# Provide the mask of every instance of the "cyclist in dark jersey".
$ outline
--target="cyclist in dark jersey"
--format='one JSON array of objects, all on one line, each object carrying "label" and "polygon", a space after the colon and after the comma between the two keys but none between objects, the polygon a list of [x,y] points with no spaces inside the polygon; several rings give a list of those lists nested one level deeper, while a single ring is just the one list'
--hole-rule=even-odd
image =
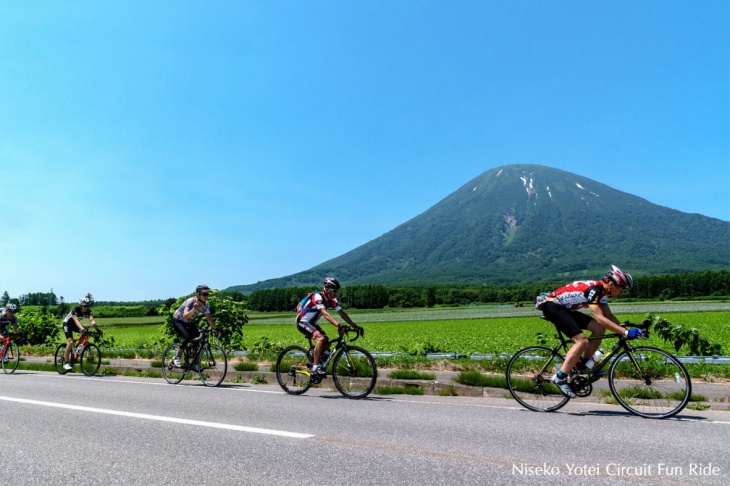
[{"label": "cyclist in dark jersey", "polygon": [[326,309],[334,309],[344,321],[363,334],[363,329],[355,324],[338,303],[336,296],[340,288],[340,283],[336,278],[325,277],[323,292],[315,292],[309,295],[306,302],[301,308],[296,319],[297,327],[299,331],[316,342],[313,359],[313,374],[324,375],[325,373],[320,364],[320,360],[323,354],[330,346],[327,335],[317,322],[322,317],[336,327],[340,333],[344,330],[336,320]]},{"label": "cyclist in dark jersey", "polygon": [[78,332],[82,334],[86,334],[87,330],[80,322],[87,316],[91,324],[100,334],[103,334],[93,317],[91,309],[91,303],[89,298],[84,297],[79,300],[79,305],[73,308],[64,319],[63,324],[63,331],[67,338],[67,345],[64,354],[64,369],[71,370],[72,366],[69,362],[70,354],[73,347],[73,333]]},{"label": "cyclist in dark jersey", "polygon": [[[12,323],[14,327],[14,331],[17,336],[18,332],[18,320],[15,314],[17,313],[17,305],[13,303],[7,303],[5,308],[0,309],[0,340],[3,340],[9,336],[9,327]],[[6,363],[8,362],[8,357],[3,356],[2,360]],[[2,347],[1,342],[0,347]]]},{"label": "cyclist in dark jersey", "polygon": [[[613,265],[602,281],[576,281],[550,292],[545,302],[539,305],[546,319],[550,321],[574,343],[567,353],[561,368],[551,379],[565,395],[574,398],[575,396],[568,384],[567,378],[573,368],[577,365],[581,368],[585,368],[584,364],[597,350],[601,343],[600,339],[589,341],[582,331],[587,330],[594,336],[603,336],[606,330],[625,335],[630,339],[634,339],[645,336],[644,330],[636,329],[626,330],[612,313],[608,305],[608,297],[615,298],[625,291],[633,288],[633,277],[617,267]],[[588,308],[593,316],[578,311],[583,308]]]}]

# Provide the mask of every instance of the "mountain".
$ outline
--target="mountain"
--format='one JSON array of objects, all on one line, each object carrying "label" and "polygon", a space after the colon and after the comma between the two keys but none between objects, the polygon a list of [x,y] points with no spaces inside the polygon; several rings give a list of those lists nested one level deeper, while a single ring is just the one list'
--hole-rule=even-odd
[{"label": "mountain", "polygon": [[347,253],[299,273],[250,285],[234,286],[231,290],[247,291],[266,288],[319,285],[324,275],[337,276],[345,285],[360,284],[408,285],[552,282],[601,277],[610,264],[616,264],[636,276],[699,271],[730,268],[730,222],[662,207],[587,178],[557,169],[536,165],[509,165],[490,170],[472,180],[428,210],[385,234]]}]

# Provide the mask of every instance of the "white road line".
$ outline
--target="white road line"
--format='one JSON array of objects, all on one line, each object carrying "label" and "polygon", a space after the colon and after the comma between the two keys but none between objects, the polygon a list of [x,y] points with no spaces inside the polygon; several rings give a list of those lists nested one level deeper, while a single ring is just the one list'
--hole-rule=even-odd
[{"label": "white road line", "polygon": [[312,434],[305,434],[283,431],[212,422],[177,418],[121,411],[88,407],[64,404],[17,398],[0,396],[0,400],[27,404],[89,412],[158,421],[222,429],[261,434],[280,436],[292,438],[304,439],[314,437]]}]

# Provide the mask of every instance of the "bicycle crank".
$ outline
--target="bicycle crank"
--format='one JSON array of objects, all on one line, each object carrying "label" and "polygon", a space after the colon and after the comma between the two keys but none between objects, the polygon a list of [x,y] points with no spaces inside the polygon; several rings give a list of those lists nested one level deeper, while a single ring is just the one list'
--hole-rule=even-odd
[{"label": "bicycle crank", "polygon": [[591,382],[587,379],[581,376],[575,376],[570,383],[570,387],[573,392],[579,397],[586,397],[591,395],[593,388]]}]

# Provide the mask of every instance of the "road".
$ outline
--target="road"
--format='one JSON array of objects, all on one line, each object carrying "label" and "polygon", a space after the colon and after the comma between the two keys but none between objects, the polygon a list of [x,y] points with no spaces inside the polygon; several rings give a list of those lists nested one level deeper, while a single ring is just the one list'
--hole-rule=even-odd
[{"label": "road", "polygon": [[730,412],[686,410],[677,419],[649,420],[632,416],[615,406],[573,401],[561,413],[541,414],[523,410],[513,401],[504,399],[426,396],[375,396],[359,401],[344,399],[333,390],[315,389],[300,397],[284,395],[277,385],[226,384],[212,389],[193,382],[172,386],[159,379],[119,377],[87,377],[18,370],[13,376],[0,375],[0,413],[5,426],[0,462],[3,482],[11,484],[171,484],[253,484],[565,484],[729,484],[730,460],[726,447],[730,441]]}]

